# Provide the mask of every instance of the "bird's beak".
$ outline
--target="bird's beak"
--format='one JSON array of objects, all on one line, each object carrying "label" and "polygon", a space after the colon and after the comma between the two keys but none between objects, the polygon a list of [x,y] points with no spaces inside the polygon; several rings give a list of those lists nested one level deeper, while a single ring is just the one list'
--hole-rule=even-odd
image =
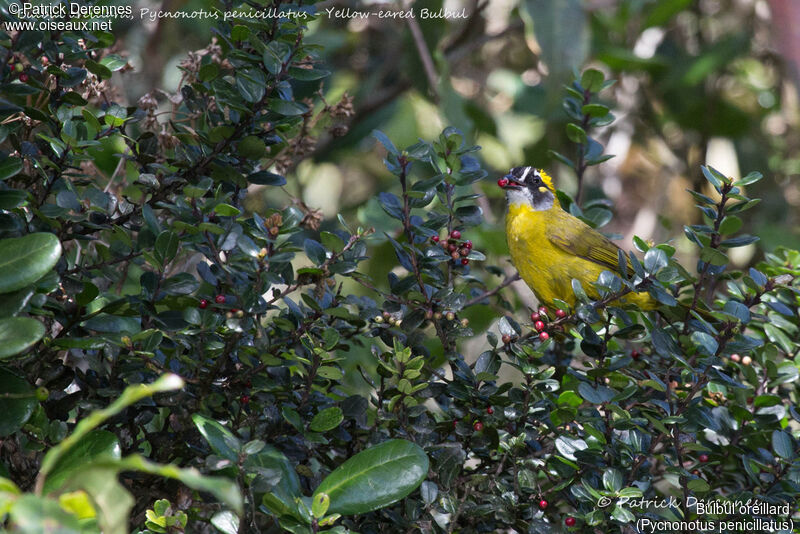
[{"label": "bird's beak", "polygon": [[523,184],[516,179],[512,174],[507,174],[497,183],[504,189],[519,189],[523,187]]}]

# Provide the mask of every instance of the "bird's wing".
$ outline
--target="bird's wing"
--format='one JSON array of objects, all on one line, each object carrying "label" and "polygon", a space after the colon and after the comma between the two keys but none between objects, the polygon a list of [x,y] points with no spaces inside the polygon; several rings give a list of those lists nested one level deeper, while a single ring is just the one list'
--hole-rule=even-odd
[{"label": "bird's wing", "polygon": [[[618,252],[620,248],[610,240],[575,217],[562,210],[554,210],[553,219],[546,229],[546,236],[552,243],[568,253],[580,257],[598,264],[613,272],[619,272]],[[628,259],[628,271],[632,272],[632,267]]]}]

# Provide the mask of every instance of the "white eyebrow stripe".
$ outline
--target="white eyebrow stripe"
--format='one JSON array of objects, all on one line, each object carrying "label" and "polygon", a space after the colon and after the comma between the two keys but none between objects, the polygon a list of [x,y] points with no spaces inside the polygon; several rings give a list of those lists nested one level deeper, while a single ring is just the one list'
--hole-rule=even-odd
[{"label": "white eyebrow stripe", "polygon": [[526,180],[526,178],[531,169],[531,167],[526,167],[524,172],[520,180],[521,182],[525,182]]}]

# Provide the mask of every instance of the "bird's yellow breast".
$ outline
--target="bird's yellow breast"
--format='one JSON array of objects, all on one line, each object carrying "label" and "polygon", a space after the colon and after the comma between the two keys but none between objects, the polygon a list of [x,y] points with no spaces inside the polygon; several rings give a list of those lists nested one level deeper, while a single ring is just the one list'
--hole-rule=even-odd
[{"label": "bird's yellow breast", "polygon": [[[552,210],[562,210],[557,204],[547,210],[534,210],[529,205],[514,203],[509,205],[506,220],[506,232],[511,259],[522,278],[532,290],[540,302],[552,306],[554,299],[560,299],[574,307],[575,299],[572,287],[572,279],[578,279],[589,296],[596,299],[598,295],[592,284],[596,281],[601,272],[609,269],[600,264],[570,253],[550,241],[547,236],[547,227],[555,221],[565,222],[564,218],[555,216]],[[646,293],[629,295],[624,300],[644,305],[650,300]]]}]

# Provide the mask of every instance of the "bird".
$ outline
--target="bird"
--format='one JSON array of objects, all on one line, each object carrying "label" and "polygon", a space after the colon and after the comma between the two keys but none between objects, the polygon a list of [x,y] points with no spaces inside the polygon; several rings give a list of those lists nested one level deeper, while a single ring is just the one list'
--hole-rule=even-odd
[{"label": "bird", "polygon": [[[555,299],[562,300],[574,308],[576,300],[571,281],[577,278],[588,296],[594,300],[599,300],[599,295],[593,284],[604,270],[619,273],[618,246],[606,237],[563,209],[558,199],[552,178],[543,170],[530,166],[519,166],[511,169],[508,174],[498,180],[498,185],[505,190],[507,203],[506,234],[511,259],[520,276],[533,292],[539,302],[548,306],[555,306]],[[657,301],[646,292],[632,292],[619,298],[614,304],[626,303],[632,304],[642,310],[651,310],[657,306]],[[632,273],[632,267],[628,259],[628,270]]]}]

